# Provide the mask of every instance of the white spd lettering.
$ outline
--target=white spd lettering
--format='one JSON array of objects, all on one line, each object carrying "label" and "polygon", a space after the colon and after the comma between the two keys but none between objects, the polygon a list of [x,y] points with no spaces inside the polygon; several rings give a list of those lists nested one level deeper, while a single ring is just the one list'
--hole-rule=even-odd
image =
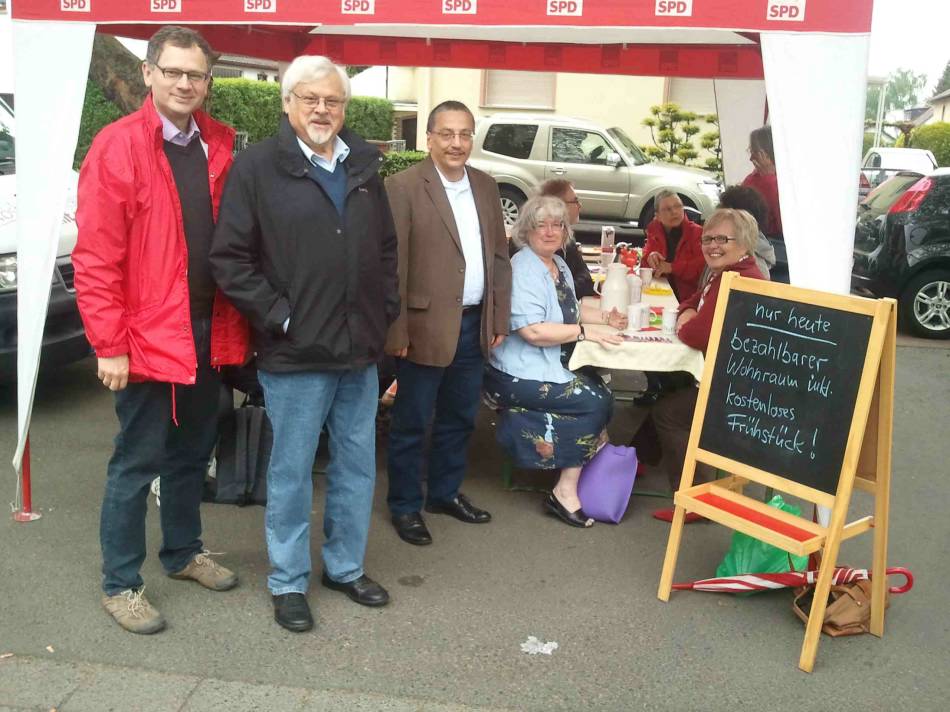
[{"label": "white spd lettering", "polygon": [[244,0],[244,12],[263,13],[277,13],[277,0]]},{"label": "white spd lettering", "polygon": [[375,0],[342,0],[341,9],[341,14],[358,14],[371,15],[375,13]]},{"label": "white spd lettering", "polygon": [[182,13],[182,0],[150,0],[150,11],[157,13]]},{"label": "white spd lettering", "polygon": [[583,13],[583,0],[548,0],[547,7],[547,16],[581,16]]},{"label": "white spd lettering", "polygon": [[791,21],[804,22],[805,18],[806,0],[769,0],[767,7],[767,19],[774,21]]},{"label": "white spd lettering", "polygon": [[655,15],[658,17],[673,17],[692,16],[692,0],[656,0],[655,7]]},{"label": "white spd lettering", "polygon": [[91,12],[91,0],[60,0],[60,10],[66,12]]},{"label": "white spd lettering", "polygon": [[471,14],[473,15],[477,13],[477,0],[442,0],[442,10],[443,14]]}]

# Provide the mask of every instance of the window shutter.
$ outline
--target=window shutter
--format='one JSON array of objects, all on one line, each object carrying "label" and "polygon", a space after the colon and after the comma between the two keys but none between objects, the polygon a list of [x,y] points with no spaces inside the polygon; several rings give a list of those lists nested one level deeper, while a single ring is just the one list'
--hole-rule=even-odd
[{"label": "window shutter", "polygon": [[535,109],[554,110],[556,75],[552,72],[529,72],[502,70],[484,70],[484,106],[496,108]]}]

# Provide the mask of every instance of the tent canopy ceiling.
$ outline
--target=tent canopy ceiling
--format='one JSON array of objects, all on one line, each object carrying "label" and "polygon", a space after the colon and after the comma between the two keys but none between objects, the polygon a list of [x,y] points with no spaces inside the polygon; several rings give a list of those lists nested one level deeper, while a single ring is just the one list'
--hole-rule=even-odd
[{"label": "tent canopy ceiling", "polygon": [[[298,0],[151,0],[132,4],[126,0],[33,0],[15,4],[15,18],[106,23],[148,22],[153,23],[237,23],[347,26],[358,25],[403,25],[416,29],[419,25],[472,26],[528,26],[590,28],[633,27],[716,29],[763,31],[869,33],[873,0],[624,0],[526,0],[518,3],[507,0],[344,0],[315,3]],[[384,33],[404,37],[404,31]]]}]

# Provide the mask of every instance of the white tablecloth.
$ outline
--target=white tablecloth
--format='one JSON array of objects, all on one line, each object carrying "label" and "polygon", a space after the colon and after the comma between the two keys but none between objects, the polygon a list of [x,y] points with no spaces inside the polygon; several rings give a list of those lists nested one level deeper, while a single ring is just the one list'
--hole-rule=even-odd
[{"label": "white tablecloth", "polygon": [[[568,366],[573,370],[587,365],[617,370],[658,371],[662,372],[683,371],[691,373],[697,380],[701,379],[705,362],[701,352],[683,344],[675,335],[664,334],[660,331],[632,332],[646,337],[652,335],[669,338],[673,343],[627,341],[619,345],[602,345],[588,340],[577,343]],[[651,306],[662,306],[666,309],[676,309],[679,305],[674,295],[644,295],[643,302]],[[590,324],[584,326],[587,331],[607,331],[617,333],[614,328],[604,325]],[[669,287],[665,280],[655,280],[655,286]],[[584,298],[586,304],[589,298]]]}]

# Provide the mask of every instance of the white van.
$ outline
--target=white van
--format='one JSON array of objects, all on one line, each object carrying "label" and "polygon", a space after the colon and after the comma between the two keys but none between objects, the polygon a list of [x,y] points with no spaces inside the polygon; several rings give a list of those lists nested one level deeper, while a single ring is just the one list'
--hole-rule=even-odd
[{"label": "white van", "polygon": [[[0,94],[0,380],[11,380],[16,372],[17,330],[16,179],[14,99],[12,94]],[[49,306],[43,341],[40,368],[57,367],[83,358],[91,352],[78,311],[73,283],[73,268],[70,257],[77,235],[75,215],[76,205],[76,179],[70,187],[57,253],[56,266],[52,280]]]}]

